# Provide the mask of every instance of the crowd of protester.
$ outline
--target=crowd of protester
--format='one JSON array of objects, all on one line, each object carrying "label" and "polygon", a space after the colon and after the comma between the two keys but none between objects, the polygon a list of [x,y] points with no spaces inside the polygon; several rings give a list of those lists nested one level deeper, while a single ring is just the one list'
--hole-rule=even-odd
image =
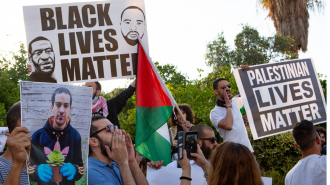
[{"label": "crowd of protester", "polygon": [[[171,126],[169,130],[172,150],[172,156],[177,154],[177,132],[182,131],[197,131],[198,135],[197,144],[197,152],[190,155],[195,158],[187,159],[187,152],[183,149],[183,160],[175,159],[167,167],[173,168],[182,167],[181,185],[189,185],[194,179],[191,175],[191,170],[203,170],[208,185],[227,185],[232,184],[239,185],[244,184],[259,185],[263,184],[259,166],[253,154],[253,149],[249,141],[240,111],[240,107],[232,101],[230,85],[226,79],[217,79],[213,84],[213,90],[217,99],[215,107],[210,114],[210,119],[213,125],[223,139],[223,143],[218,144],[213,129],[208,126],[200,124],[194,125],[194,113],[188,104],[179,104],[183,117],[175,108],[170,119]],[[84,85],[93,87],[93,116],[91,122],[89,145],[88,170],[88,184],[103,185],[132,185],[136,184],[143,185],[148,184],[145,174],[146,165],[159,170],[163,165],[163,161],[150,161],[135,152],[130,135],[120,128],[120,124],[117,117],[125,105],[127,100],[135,93],[135,80],[126,90],[111,100],[106,100],[100,96],[101,86],[98,82],[89,82]],[[286,174],[285,184],[290,185],[299,184],[326,184],[326,155],[321,156],[326,150],[326,132],[324,128],[315,128],[312,122],[304,120],[294,125],[292,135],[296,146],[301,151],[302,159]],[[9,185],[28,184],[28,176],[26,159],[31,149],[31,137],[26,133],[30,133],[25,127],[21,127],[21,111],[20,102],[16,102],[8,112],[7,117],[7,124],[10,134],[7,140],[7,149],[0,157],[0,184]]]}]

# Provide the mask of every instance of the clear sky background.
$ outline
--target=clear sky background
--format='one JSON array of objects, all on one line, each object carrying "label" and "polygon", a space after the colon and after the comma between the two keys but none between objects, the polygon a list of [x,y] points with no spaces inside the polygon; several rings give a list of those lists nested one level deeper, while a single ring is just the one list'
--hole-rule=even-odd
[{"label": "clear sky background", "polygon": [[[207,43],[217,38],[219,32],[223,31],[228,44],[234,50],[234,41],[235,37],[242,29],[241,24],[248,24],[258,30],[261,36],[270,36],[275,34],[275,29],[271,20],[267,17],[268,11],[264,10],[257,4],[257,0],[238,0],[234,1],[214,0],[205,0],[201,1],[193,0],[145,0],[146,15],[148,32],[150,57],[162,65],[170,63],[176,65],[179,71],[186,74],[191,79],[197,79],[199,74],[196,68],[200,68],[204,70],[203,77],[212,70],[205,65],[205,56]],[[2,2],[0,8],[0,50],[9,51],[18,50],[18,46],[17,42],[22,41],[26,46],[25,30],[24,26],[22,6],[48,4],[56,4],[74,2],[87,2],[91,0],[81,0],[77,1],[67,0],[12,0]],[[307,53],[299,53],[299,58],[313,58],[318,73],[327,74],[329,70],[328,66],[330,55],[328,44],[330,39],[329,28],[329,2],[323,12],[310,12],[309,28],[308,49]],[[126,79],[118,80],[102,81],[102,89],[109,92],[117,87],[127,87],[130,82]]]}]

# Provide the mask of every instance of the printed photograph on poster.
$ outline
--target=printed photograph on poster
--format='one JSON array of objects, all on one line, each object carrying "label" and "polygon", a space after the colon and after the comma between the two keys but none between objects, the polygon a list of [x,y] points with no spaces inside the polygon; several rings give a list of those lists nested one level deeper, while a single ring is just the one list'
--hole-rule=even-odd
[{"label": "printed photograph on poster", "polygon": [[0,127],[0,152],[3,152],[6,142],[7,138],[9,134],[8,129],[8,127]]},{"label": "printed photograph on poster", "polygon": [[60,4],[43,5],[33,6],[24,6],[23,8],[26,36],[28,45],[29,68],[31,81],[55,83],[84,82],[124,78],[133,78],[136,74],[137,50],[138,34],[143,41],[148,51],[148,38],[144,0],[111,0],[109,1],[100,1]]},{"label": "printed photograph on poster", "polygon": [[326,109],[326,104],[322,88],[316,71],[312,59],[299,59],[294,60],[251,66],[246,72],[241,69],[235,69],[234,74],[244,105],[253,137],[255,140],[289,131],[291,131],[294,124],[303,120],[307,120],[311,121],[315,124],[325,123],[327,118]]},{"label": "printed photograph on poster", "polygon": [[30,155],[28,167],[29,178],[30,184],[46,184],[50,182],[64,184],[87,184],[88,143],[92,108],[91,109],[92,99],[92,88],[88,87],[77,86],[35,82],[20,82],[21,98],[21,103],[22,125],[30,131],[29,134],[32,138]]}]

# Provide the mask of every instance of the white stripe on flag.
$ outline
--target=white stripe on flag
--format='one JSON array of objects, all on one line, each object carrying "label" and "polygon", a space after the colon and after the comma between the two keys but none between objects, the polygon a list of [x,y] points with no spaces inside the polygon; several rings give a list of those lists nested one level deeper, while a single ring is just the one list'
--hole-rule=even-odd
[{"label": "white stripe on flag", "polygon": [[164,138],[169,142],[170,142],[169,130],[168,129],[167,123],[166,123],[157,130],[156,131]]}]

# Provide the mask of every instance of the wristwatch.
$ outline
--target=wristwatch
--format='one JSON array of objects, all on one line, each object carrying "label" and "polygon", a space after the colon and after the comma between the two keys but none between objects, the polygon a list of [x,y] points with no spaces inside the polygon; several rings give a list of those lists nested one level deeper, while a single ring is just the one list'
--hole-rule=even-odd
[{"label": "wristwatch", "polygon": [[232,105],[228,106],[226,106],[226,110],[228,108],[232,108]]},{"label": "wristwatch", "polygon": [[208,176],[208,172],[205,172],[204,175],[204,176],[207,180]]}]

